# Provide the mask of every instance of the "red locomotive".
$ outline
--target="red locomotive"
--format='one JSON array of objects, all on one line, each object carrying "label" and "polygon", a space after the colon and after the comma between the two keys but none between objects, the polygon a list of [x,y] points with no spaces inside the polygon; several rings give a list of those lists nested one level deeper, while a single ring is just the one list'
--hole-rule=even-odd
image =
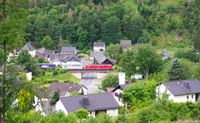
[{"label": "red locomotive", "polygon": [[112,65],[110,64],[103,64],[101,65],[85,65],[84,69],[102,69],[100,70],[105,69],[112,69]]}]

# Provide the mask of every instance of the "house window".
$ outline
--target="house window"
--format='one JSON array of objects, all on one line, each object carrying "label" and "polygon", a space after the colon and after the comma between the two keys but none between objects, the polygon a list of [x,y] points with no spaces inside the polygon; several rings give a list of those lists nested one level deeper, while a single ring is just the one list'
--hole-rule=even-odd
[{"label": "house window", "polygon": [[189,96],[187,96],[187,99],[189,99]]},{"label": "house window", "polygon": [[193,95],[191,95],[192,100],[193,99]]}]

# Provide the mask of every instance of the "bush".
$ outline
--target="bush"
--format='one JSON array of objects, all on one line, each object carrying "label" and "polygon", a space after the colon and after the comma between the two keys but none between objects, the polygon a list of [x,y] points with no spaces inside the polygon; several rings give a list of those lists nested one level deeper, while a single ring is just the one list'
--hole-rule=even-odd
[{"label": "bush", "polygon": [[88,117],[89,113],[86,109],[78,109],[76,112],[76,116],[81,119],[84,119]]},{"label": "bush", "polygon": [[105,88],[112,87],[116,87],[119,83],[118,75],[113,74],[109,74],[103,79],[102,83],[102,87],[105,91],[107,89]]},{"label": "bush", "polygon": [[53,72],[53,76],[55,76],[59,74],[60,73],[56,70],[54,71]]},{"label": "bush", "polygon": [[189,60],[193,62],[199,62],[200,60],[200,53],[193,50],[184,51],[180,50],[175,53],[175,57],[180,58],[184,58]]}]

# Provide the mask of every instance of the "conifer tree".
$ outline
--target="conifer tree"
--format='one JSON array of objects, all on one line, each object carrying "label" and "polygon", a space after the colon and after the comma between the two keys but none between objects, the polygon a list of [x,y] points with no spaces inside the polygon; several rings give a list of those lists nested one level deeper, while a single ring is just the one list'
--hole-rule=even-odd
[{"label": "conifer tree", "polygon": [[172,65],[172,66],[168,72],[168,75],[170,80],[182,80],[186,78],[184,72],[183,68],[179,60],[175,60]]}]

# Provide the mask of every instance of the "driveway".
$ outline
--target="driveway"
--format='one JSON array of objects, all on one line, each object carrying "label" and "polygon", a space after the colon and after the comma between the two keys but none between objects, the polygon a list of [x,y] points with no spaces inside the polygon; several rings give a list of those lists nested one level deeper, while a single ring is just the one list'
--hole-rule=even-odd
[{"label": "driveway", "polygon": [[99,90],[98,86],[100,86],[102,81],[103,80],[97,79],[81,79],[80,84],[81,84],[88,88],[88,92],[89,94],[93,93],[97,93],[102,90]]}]

